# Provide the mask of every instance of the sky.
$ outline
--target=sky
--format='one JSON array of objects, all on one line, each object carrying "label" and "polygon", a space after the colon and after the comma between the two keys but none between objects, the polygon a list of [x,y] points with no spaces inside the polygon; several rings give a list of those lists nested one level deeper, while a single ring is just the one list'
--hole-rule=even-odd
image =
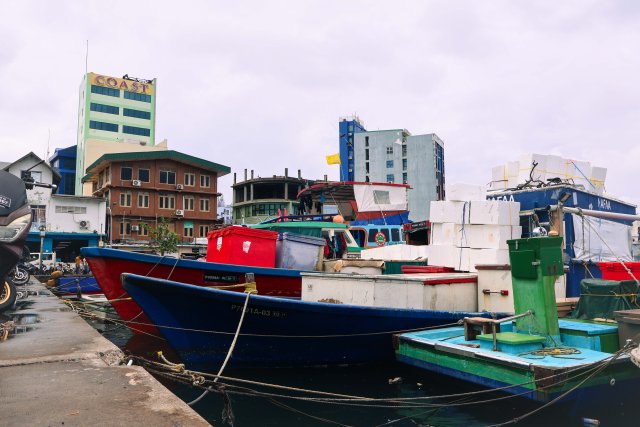
[{"label": "sky", "polygon": [[635,204],[640,203],[640,182],[638,178],[640,119],[640,2],[576,0],[554,1],[344,1],[155,1],[1,1],[3,16],[0,32],[0,161],[12,161],[32,150],[41,157],[57,148],[75,145],[79,86],[85,67],[88,40],[88,71],[120,77],[124,74],[142,78],[157,78],[157,142],[168,138],[169,148],[229,166],[233,172],[219,181],[219,189],[229,202],[234,171],[241,181],[244,169],[254,169],[257,176],[295,174],[301,168],[303,177],[338,179],[338,167],[327,165],[324,156],[338,152],[338,117],[357,114],[369,130],[404,128],[414,134],[435,133],[444,141],[446,181],[485,184],[491,180],[491,168],[529,153],[556,154],[608,168],[606,190],[612,195]]}]

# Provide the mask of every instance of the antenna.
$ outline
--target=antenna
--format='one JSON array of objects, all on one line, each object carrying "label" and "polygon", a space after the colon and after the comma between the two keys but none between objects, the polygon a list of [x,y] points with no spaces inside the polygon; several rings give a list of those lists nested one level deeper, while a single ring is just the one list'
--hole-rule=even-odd
[{"label": "antenna", "polygon": [[85,74],[89,73],[88,72],[88,59],[89,45],[89,41],[87,38],[86,43],[86,47],[85,64]]},{"label": "antenna", "polygon": [[50,150],[50,129],[49,127],[48,132],[47,148],[46,153],[45,160],[48,162]]}]

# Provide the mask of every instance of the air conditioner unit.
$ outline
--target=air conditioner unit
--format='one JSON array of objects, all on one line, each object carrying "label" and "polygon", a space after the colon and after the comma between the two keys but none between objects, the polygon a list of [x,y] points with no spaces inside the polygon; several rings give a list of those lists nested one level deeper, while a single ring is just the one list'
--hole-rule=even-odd
[{"label": "air conditioner unit", "polygon": [[184,216],[184,210],[180,209],[178,209],[178,211],[177,209],[175,213],[176,215],[176,216],[180,217]]},{"label": "air conditioner unit", "polygon": [[183,190],[183,184],[177,184],[176,187],[177,190]]},{"label": "air conditioner unit", "polygon": [[132,225],[134,226],[131,226],[131,231],[136,232],[140,231],[140,226],[136,225]]},{"label": "air conditioner unit", "polygon": [[89,221],[85,220],[81,220],[80,222],[79,220],[79,225],[81,229],[88,229],[90,224]]},{"label": "air conditioner unit", "polygon": [[133,180],[132,183],[133,186],[136,187],[140,187],[142,183],[141,182],[140,180]]}]

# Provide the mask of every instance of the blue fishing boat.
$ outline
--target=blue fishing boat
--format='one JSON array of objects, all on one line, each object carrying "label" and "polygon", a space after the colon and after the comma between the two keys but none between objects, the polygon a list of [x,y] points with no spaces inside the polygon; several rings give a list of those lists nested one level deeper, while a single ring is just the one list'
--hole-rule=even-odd
[{"label": "blue fishing boat", "polygon": [[[240,332],[229,366],[283,366],[347,364],[387,361],[393,359],[392,335],[397,332],[455,323],[466,316],[482,316],[487,314],[465,312],[372,307],[304,301],[255,295],[250,295]],[[227,354],[240,320],[246,298],[245,294],[208,288],[131,274],[124,274],[122,278],[124,286],[130,296],[137,302],[189,368],[209,370],[219,366]]]},{"label": "blue fishing boat", "polygon": [[[557,205],[560,201],[565,207],[563,216],[565,237],[563,250],[564,254],[564,262],[568,269],[566,277],[567,281],[566,295],[558,295],[559,298],[580,296],[580,280],[591,277],[602,278],[602,273],[597,263],[601,261],[616,261],[618,258],[612,258],[598,249],[593,243],[599,243],[600,239],[594,236],[591,242],[588,236],[584,243],[585,233],[589,236],[593,228],[618,250],[628,244],[626,235],[611,234],[611,225],[605,226],[608,222],[630,226],[636,218],[636,206],[632,204],[567,183],[540,186],[487,192],[487,199],[492,200],[514,201],[520,203],[520,223],[523,237],[533,237],[535,228],[549,223],[549,215],[547,207]],[[582,219],[584,215],[602,218],[591,222]],[[631,252],[627,255],[617,254],[626,261],[632,261]]]}]

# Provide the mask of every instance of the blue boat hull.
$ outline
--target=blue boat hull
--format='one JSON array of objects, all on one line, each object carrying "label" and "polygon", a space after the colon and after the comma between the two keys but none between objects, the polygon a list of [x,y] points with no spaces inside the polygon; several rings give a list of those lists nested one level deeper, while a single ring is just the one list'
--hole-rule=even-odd
[{"label": "blue boat hull", "polygon": [[[310,302],[280,298],[251,295],[242,326],[229,366],[286,366],[352,364],[387,361],[394,359],[392,335],[402,331],[454,323],[466,316],[479,316],[479,313],[381,308]],[[246,294],[218,290],[125,273],[123,280],[126,291],[137,302],[189,368],[210,370],[218,367],[226,356],[241,316]]]}]

